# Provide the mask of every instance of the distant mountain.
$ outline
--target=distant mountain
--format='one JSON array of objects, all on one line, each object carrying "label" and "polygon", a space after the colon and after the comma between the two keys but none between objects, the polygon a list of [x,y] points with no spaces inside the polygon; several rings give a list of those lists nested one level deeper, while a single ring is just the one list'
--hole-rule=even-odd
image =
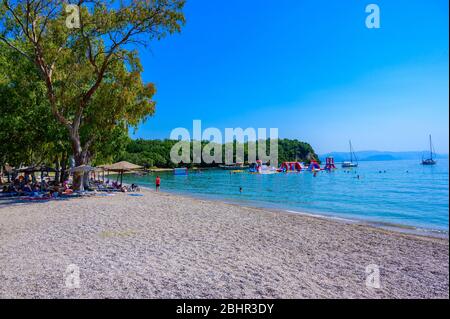
[{"label": "distant mountain", "polygon": [[[381,161],[404,160],[422,160],[422,155],[426,156],[430,151],[416,151],[400,152],[378,151],[360,151],[355,153],[359,161]],[[349,160],[349,152],[332,152],[325,154],[319,155],[320,161],[325,161],[326,157],[334,157],[336,162],[341,162]],[[439,159],[448,158],[448,154],[436,154],[436,158]]]}]

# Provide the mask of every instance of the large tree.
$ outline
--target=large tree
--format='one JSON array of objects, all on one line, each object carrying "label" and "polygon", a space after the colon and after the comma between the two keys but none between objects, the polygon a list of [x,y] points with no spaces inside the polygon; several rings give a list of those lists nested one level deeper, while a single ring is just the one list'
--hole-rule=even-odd
[{"label": "large tree", "polygon": [[152,99],[155,92],[154,86],[143,82],[140,75],[142,70],[139,60],[138,53],[135,49],[137,45],[148,45],[151,41],[179,31],[184,22],[182,11],[185,0],[123,0],[119,1],[83,0],[72,1],[50,0],[0,0],[0,40],[10,49],[18,53],[37,70],[41,81],[45,87],[48,104],[51,113],[58,123],[66,129],[76,165],[86,164],[92,156],[92,150],[97,142],[120,127],[137,124],[144,118],[153,114],[155,105]]}]

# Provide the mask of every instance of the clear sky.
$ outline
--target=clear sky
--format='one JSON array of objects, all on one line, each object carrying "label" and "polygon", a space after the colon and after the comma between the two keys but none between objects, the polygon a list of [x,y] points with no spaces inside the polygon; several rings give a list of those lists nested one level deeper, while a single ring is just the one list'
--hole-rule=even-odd
[{"label": "clear sky", "polygon": [[[350,138],[356,150],[382,150],[401,151],[426,149],[428,134],[432,133],[437,153],[448,153],[449,115],[449,101],[448,0],[442,0],[344,0],[323,1],[317,0],[188,0],[185,9],[187,23],[181,33],[152,44],[148,50],[141,50],[141,57],[144,68],[144,79],[157,85],[157,110],[155,115],[140,126],[132,136],[146,138],[168,138],[172,129],[179,127],[192,128],[192,120],[201,119],[204,127],[256,127],[277,127],[282,138],[295,138],[309,142],[320,153],[346,150]],[[376,3],[381,9],[381,29],[367,29],[365,6],[370,3]]]}]

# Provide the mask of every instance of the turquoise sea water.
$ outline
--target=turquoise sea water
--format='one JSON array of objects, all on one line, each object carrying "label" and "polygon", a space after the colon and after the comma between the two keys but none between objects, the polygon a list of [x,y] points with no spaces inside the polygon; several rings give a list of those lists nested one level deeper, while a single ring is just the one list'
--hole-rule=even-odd
[{"label": "turquoise sea water", "polygon": [[[418,228],[444,231],[448,233],[449,223],[449,161],[440,159],[436,166],[430,167],[423,166],[416,161],[361,162],[359,168],[348,170],[340,168],[333,172],[320,172],[316,176],[308,172],[268,175],[257,175],[245,173],[232,174],[228,171],[218,170],[209,170],[198,172],[189,172],[189,176],[174,176],[172,172],[159,173],[162,180],[161,191],[193,195],[206,198],[223,200],[248,205],[324,215],[380,223],[410,226]],[[123,180],[127,183],[136,183],[142,186],[153,187],[156,174],[146,176],[128,176]],[[243,187],[243,192],[239,193],[239,187]]]}]

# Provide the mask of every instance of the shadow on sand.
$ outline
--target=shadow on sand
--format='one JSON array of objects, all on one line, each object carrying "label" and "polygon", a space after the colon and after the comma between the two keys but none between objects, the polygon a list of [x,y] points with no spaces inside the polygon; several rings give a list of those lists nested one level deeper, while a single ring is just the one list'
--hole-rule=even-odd
[{"label": "shadow on sand", "polygon": [[7,207],[25,205],[39,203],[45,203],[51,201],[63,201],[72,199],[69,197],[47,198],[32,199],[22,196],[2,196],[4,197],[0,197],[0,208]]}]

